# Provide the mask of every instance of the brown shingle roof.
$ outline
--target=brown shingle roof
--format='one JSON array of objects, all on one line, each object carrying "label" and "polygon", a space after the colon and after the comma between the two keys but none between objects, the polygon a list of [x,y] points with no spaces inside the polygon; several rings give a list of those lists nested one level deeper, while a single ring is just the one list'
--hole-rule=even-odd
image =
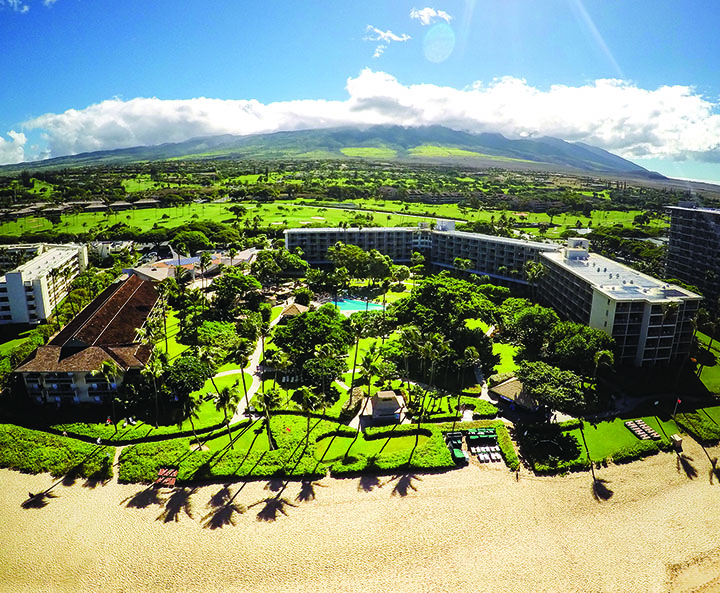
[{"label": "brown shingle roof", "polygon": [[152,283],[133,275],[123,282],[111,285],[88,306],[49,343],[54,346],[116,346],[132,344],[135,340],[136,330],[141,327],[147,318],[158,298],[158,293]]},{"label": "brown shingle roof", "polygon": [[113,360],[112,356],[101,347],[89,347],[66,355],[66,350],[58,346],[48,346],[39,347],[31,359],[16,369],[16,372],[88,372],[100,368],[105,360]]}]

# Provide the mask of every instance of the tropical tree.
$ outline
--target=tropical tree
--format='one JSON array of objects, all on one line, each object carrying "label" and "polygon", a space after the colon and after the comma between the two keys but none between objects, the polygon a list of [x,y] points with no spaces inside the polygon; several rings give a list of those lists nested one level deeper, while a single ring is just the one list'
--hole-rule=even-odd
[{"label": "tropical tree", "polygon": [[253,349],[252,343],[247,338],[242,338],[235,343],[235,344],[226,354],[226,361],[239,365],[242,371],[241,376],[242,383],[247,409],[250,405],[244,369],[248,366]]},{"label": "tropical tree", "polygon": [[[363,380],[367,382],[367,392],[365,401],[360,416],[364,415],[366,409],[371,397],[371,391],[372,379],[375,373],[375,363],[379,356],[377,342],[373,342],[368,348],[361,360],[360,375]],[[358,423],[358,433],[360,430],[360,423]]]},{"label": "tropical tree", "polygon": [[115,427],[115,433],[117,433],[117,422],[115,406],[115,402],[117,394],[117,387],[118,377],[122,377],[123,371],[114,360],[108,359],[103,361],[99,368],[91,371],[91,375],[96,376],[100,376],[107,385],[110,392],[110,397],[113,423]]},{"label": "tropical tree", "polygon": [[307,447],[309,444],[310,427],[311,417],[311,413],[323,407],[324,405],[324,398],[318,394],[309,386],[302,386],[294,392],[292,400],[299,404],[302,410],[306,413],[307,417],[306,442]]},{"label": "tropical tree", "polygon": [[202,402],[197,398],[195,398],[188,394],[187,396],[182,398],[181,403],[181,416],[178,425],[181,426],[185,420],[190,422],[191,427],[195,440],[198,444],[200,443],[194,424],[194,420],[199,418],[199,410]]},{"label": "tropical tree", "polygon": [[157,381],[162,377],[165,371],[166,362],[162,359],[160,354],[154,349],[141,372],[142,375],[151,381],[154,393],[155,409],[155,427],[159,427],[159,393]]},{"label": "tropical tree", "polygon": [[283,403],[278,389],[269,389],[258,394],[258,402],[265,416],[265,421],[267,433],[269,450],[275,450],[276,448],[272,434],[270,422],[271,416],[270,411],[278,408]]},{"label": "tropical tree", "polygon": [[594,368],[593,379],[595,379],[597,375],[598,368],[603,365],[611,367],[614,363],[614,355],[612,351],[608,350],[602,350],[595,353],[594,358]]},{"label": "tropical tree", "polygon": [[241,399],[241,395],[238,388],[239,383],[237,380],[231,385],[225,385],[216,394],[214,398],[215,410],[224,412],[224,422],[227,428],[231,447],[234,449],[232,435],[230,430],[229,411],[235,412]]},{"label": "tropical tree", "polygon": [[352,371],[350,388],[351,394],[354,386],[359,346],[360,339],[365,335],[367,328],[365,318],[361,315],[354,314],[350,316],[350,330],[355,338],[355,348]]},{"label": "tropical tree", "polygon": [[212,262],[212,257],[210,253],[204,250],[200,255],[199,260],[199,264],[201,269],[201,273],[203,277],[203,287],[206,287],[206,272],[208,268]]}]

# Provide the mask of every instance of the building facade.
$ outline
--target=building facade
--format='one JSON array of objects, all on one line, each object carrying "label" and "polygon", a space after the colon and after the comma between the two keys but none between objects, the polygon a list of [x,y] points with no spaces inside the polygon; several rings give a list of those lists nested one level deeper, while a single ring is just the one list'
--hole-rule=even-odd
[{"label": "building facade", "polygon": [[562,251],[543,252],[540,257],[546,271],[539,284],[539,297],[566,318],[604,331],[613,337],[616,343],[616,362],[638,366],[665,364],[688,355],[692,344],[693,320],[697,315],[702,297],[678,286],[666,283],[597,254],[589,253],[587,239],[570,239]]},{"label": "building facade", "polygon": [[456,257],[471,261],[467,272],[490,276],[494,280],[518,285],[527,284],[524,267],[528,261],[540,261],[546,270],[537,284],[537,297],[565,318],[606,332],[616,340],[616,362],[638,366],[663,364],[689,355],[693,333],[692,320],[696,317],[702,297],[680,287],[663,282],[599,255],[589,252],[587,239],[569,239],[564,249],[560,245],[455,231],[451,224],[432,228],[320,229],[290,229],[285,232],[286,247],[291,250],[300,246],[310,264],[327,264],[327,249],[339,241],[357,245],[365,249],[377,249],[397,262],[408,262],[414,250],[424,254],[427,263],[440,268],[453,269]]},{"label": "building facade", "polygon": [[717,301],[720,297],[720,210],[688,206],[669,207],[671,220],[666,266],[666,276],[679,279],[698,288],[706,298],[706,307],[717,311],[720,306]]},{"label": "building facade", "polygon": [[[60,245],[46,246],[38,246],[33,258],[8,272],[0,280],[0,324],[24,324],[35,325],[47,321],[59,303],[69,293],[72,280],[87,268],[87,251],[85,246],[69,245]],[[25,256],[29,255],[28,246],[18,246],[23,252]],[[8,246],[6,253],[11,253],[12,246]]]}]

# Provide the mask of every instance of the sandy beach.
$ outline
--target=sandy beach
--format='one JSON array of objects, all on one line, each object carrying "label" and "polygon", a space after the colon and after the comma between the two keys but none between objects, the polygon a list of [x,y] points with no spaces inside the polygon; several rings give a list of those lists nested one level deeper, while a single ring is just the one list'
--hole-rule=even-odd
[{"label": "sandy beach", "polygon": [[[444,474],[328,479],[313,483],[254,482],[159,491],[136,485],[88,485],[81,479],[71,485],[58,483],[42,508],[22,508],[30,492],[41,492],[57,482],[47,475],[30,476],[0,469],[0,592],[108,591],[205,591],[337,591],[358,592],[479,590],[484,591],[720,592],[720,484],[710,480],[710,460],[698,445],[687,442],[688,467],[678,466],[676,454],[666,453],[628,465],[597,470],[607,489],[602,499],[594,498],[590,473],[556,477],[537,477],[477,464]],[[720,454],[715,448],[707,451],[711,458]]]}]

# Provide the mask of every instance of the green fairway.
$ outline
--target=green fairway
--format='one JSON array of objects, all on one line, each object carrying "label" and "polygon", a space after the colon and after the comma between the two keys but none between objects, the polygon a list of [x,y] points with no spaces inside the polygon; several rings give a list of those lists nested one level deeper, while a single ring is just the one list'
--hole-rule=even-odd
[{"label": "green fairway", "polygon": [[[231,427],[231,432],[233,439],[233,448],[237,451],[251,451],[255,453],[269,450],[267,436],[263,419],[259,419],[249,424],[243,424],[234,428]],[[204,445],[208,447],[211,451],[221,451],[230,447],[230,438],[226,431],[221,431],[217,437],[204,441]]]},{"label": "green fairway", "polygon": [[346,147],[339,150],[345,155],[351,157],[374,158],[393,158],[398,154],[395,150],[387,148],[371,147]]}]

